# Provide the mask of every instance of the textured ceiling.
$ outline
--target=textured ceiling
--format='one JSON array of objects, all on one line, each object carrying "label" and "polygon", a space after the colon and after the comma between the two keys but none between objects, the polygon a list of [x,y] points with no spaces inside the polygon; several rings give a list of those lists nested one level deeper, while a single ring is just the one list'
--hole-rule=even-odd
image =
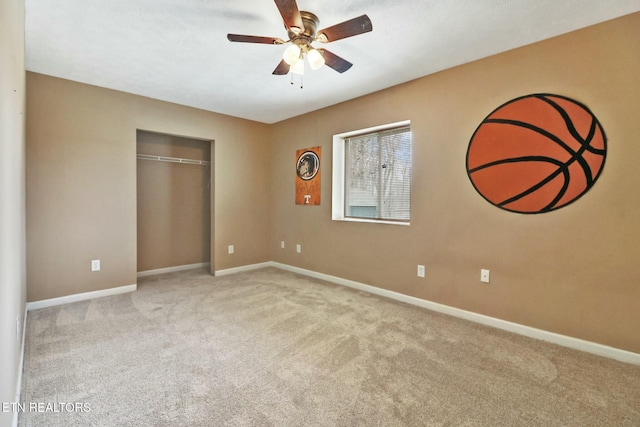
[{"label": "textured ceiling", "polygon": [[325,48],[355,64],[348,72],[340,74],[326,67],[305,73],[303,90],[297,76],[292,86],[290,76],[271,75],[286,46],[228,42],[225,34],[232,33],[288,38],[280,15],[273,0],[230,1],[224,0],[26,0],[27,70],[266,123],[272,123],[376,91],[448,68],[640,10],[640,0],[362,0],[327,1],[298,0],[299,9],[315,13],[320,19],[320,29],[367,13],[373,24],[373,32],[329,43]]}]

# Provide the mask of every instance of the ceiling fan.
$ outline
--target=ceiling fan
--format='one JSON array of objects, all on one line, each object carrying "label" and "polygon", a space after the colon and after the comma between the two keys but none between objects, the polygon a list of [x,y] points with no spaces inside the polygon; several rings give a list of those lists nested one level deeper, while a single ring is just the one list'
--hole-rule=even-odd
[{"label": "ceiling fan", "polygon": [[372,22],[366,14],[318,31],[319,18],[314,14],[306,11],[299,11],[295,0],[274,0],[277,7],[282,17],[290,39],[284,40],[279,38],[234,34],[227,34],[228,40],[232,42],[242,42],[280,45],[291,42],[292,44],[284,51],[283,58],[272,74],[277,75],[285,75],[290,72],[298,74],[304,74],[304,55],[306,55],[311,69],[317,69],[325,65],[342,74],[351,68],[353,64],[325,49],[317,49],[312,46],[313,42],[327,43],[372,31]]}]

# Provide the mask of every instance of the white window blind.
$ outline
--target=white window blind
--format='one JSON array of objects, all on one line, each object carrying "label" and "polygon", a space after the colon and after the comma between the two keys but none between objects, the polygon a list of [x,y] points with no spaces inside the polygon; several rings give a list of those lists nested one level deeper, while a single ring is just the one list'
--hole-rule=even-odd
[{"label": "white window blind", "polygon": [[408,222],[410,218],[411,174],[411,132],[409,127],[402,127],[348,137],[344,139],[345,145],[345,187],[344,216],[350,218],[369,218],[379,220],[402,221]]}]

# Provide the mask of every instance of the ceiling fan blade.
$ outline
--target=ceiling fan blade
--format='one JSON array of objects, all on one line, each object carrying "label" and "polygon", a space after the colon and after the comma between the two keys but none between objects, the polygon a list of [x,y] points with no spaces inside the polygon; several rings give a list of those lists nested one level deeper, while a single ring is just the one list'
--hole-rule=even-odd
[{"label": "ceiling fan blade", "polygon": [[304,31],[304,27],[303,23],[297,4],[295,0],[274,0],[277,7],[284,21],[286,28],[297,34]]},{"label": "ceiling fan blade", "polygon": [[236,42],[256,43],[267,44],[283,44],[284,42],[283,40],[278,38],[247,35],[232,34],[228,34],[227,37],[229,41]]},{"label": "ceiling fan blade", "polygon": [[[372,31],[372,23],[368,16],[365,14],[360,16],[324,29],[317,32],[318,35],[317,40],[323,42],[330,42]],[[323,34],[326,41],[322,39]]]},{"label": "ceiling fan blade", "polygon": [[317,49],[322,54],[325,61],[325,65],[331,68],[340,73],[343,73],[351,68],[353,64],[346,60],[340,57],[325,49]]},{"label": "ceiling fan blade", "polygon": [[278,65],[275,69],[272,74],[275,75],[285,75],[289,73],[290,69],[290,65],[284,61],[284,58]]}]

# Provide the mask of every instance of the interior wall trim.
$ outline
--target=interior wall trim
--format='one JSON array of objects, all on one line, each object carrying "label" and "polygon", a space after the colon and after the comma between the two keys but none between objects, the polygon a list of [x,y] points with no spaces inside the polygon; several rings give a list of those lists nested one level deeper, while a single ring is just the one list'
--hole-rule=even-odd
[{"label": "interior wall trim", "polygon": [[[640,354],[604,345],[503,320],[418,298],[354,281],[306,269],[272,261],[215,271],[215,276],[222,276],[255,270],[268,267],[273,267],[355,289],[456,317],[521,335],[623,362],[640,365]],[[27,311],[105,296],[120,294],[137,290],[137,284],[131,285],[33,302],[29,302],[25,305]]]},{"label": "interior wall trim", "polygon": [[277,267],[273,262],[269,261],[269,262],[260,263],[243,266],[226,269],[220,270],[215,271],[215,276],[222,276],[244,272],[250,271],[254,270],[273,266]]},{"label": "interior wall trim", "polygon": [[27,302],[26,307],[27,311],[29,311],[61,305],[79,301],[125,293],[132,292],[137,290],[137,284],[131,284],[133,285],[128,285],[95,291],[69,295],[61,297],[31,302]]},{"label": "interior wall trim", "polygon": [[[23,320],[22,327],[22,333],[21,350],[18,368],[16,389],[15,400],[14,400],[16,404],[20,403],[21,397],[22,385],[22,381],[24,366],[24,359],[26,339],[27,319],[27,305],[25,304]],[[12,427],[18,427],[18,421],[19,411],[14,411],[12,421]]]},{"label": "interior wall trim", "polygon": [[521,335],[597,355],[640,366],[640,354],[600,344],[539,329],[503,320],[418,298],[354,281],[276,262],[269,262],[270,266],[344,286],[374,294],[456,317]]},{"label": "interior wall trim", "polygon": [[203,263],[199,263],[176,266],[137,272],[137,277],[144,277],[153,275],[169,273],[189,270],[193,269],[206,268],[210,266],[210,262],[205,262]]}]

